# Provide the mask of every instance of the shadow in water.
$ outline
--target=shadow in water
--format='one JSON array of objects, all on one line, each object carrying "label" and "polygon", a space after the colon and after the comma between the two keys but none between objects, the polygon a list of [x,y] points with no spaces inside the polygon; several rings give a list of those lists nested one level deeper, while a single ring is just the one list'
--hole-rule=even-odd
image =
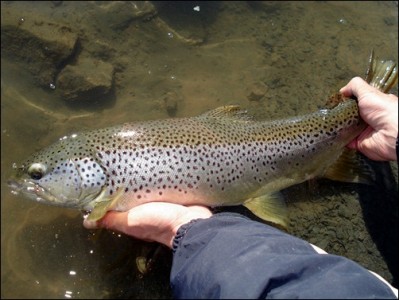
[{"label": "shadow in water", "polygon": [[221,1],[157,1],[152,3],[157,9],[159,16],[174,28],[184,28],[190,30],[194,34],[198,34],[198,30],[210,25],[217,19],[221,5]]},{"label": "shadow in water", "polygon": [[[171,292],[169,284],[169,277],[172,260],[172,252],[168,249],[156,243],[149,243],[137,240],[127,236],[118,237],[109,231],[103,230],[101,237],[98,241],[99,245],[100,256],[102,259],[99,270],[108,288],[108,292],[105,298],[112,299],[124,298],[125,299],[149,299],[153,298],[162,299],[171,299]],[[144,274],[139,272],[137,268],[137,257],[142,257],[153,260],[150,268]]]},{"label": "shadow in water", "polygon": [[111,108],[115,105],[116,101],[115,89],[115,85],[113,82],[111,91],[104,95],[102,88],[93,91],[89,91],[85,93],[82,93],[80,97],[86,100],[69,101],[63,100],[60,94],[58,97],[65,102],[66,106],[73,111],[85,110],[93,112],[99,112],[105,109]]}]

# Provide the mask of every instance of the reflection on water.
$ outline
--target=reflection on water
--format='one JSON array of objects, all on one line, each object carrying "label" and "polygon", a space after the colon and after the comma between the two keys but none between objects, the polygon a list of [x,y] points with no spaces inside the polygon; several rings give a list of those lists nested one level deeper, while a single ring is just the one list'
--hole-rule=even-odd
[{"label": "reflection on water", "polygon": [[[11,194],[5,183],[13,164],[68,133],[130,121],[178,116],[192,116],[221,105],[238,104],[260,119],[277,118],[311,112],[322,106],[328,94],[335,91],[354,76],[364,74],[369,53],[373,47],[379,57],[397,60],[398,46],[397,4],[393,2],[304,2],[237,2],[154,4],[73,2],[54,1],[39,3],[2,2],[2,32],[13,22],[22,29],[26,25],[44,29],[46,24],[62,24],[80,37],[78,59],[62,62],[71,65],[78,64],[80,57],[89,57],[112,65],[114,69],[114,88],[109,97],[94,96],[90,99],[65,102],[61,88],[40,85],[45,72],[34,72],[36,66],[28,56],[34,53],[29,44],[24,44],[25,61],[9,52],[2,57],[1,90],[2,117],[1,130],[1,186],[1,283],[2,297],[61,298],[170,298],[169,282],[170,252],[162,249],[151,272],[143,276],[137,271],[136,258],[153,252],[153,245],[104,231],[92,232],[82,228],[82,218],[79,212],[36,204]],[[331,252],[347,256],[392,281],[392,274],[366,229],[358,199],[358,186],[322,184],[310,190],[304,185],[287,190],[284,195],[291,200],[290,209],[292,232]]]}]

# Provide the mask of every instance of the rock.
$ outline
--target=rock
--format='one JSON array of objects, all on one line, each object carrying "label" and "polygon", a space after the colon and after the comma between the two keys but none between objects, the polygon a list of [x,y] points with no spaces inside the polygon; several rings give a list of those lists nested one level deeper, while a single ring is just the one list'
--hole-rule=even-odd
[{"label": "rock", "polygon": [[56,87],[61,93],[63,98],[68,101],[94,100],[109,95],[113,88],[114,76],[114,69],[112,65],[103,61],[81,56],[75,65],[69,65],[65,67],[59,75],[56,83]]},{"label": "rock", "polygon": [[250,88],[250,92],[248,96],[247,97],[249,101],[259,101],[266,95],[268,88],[265,84],[261,82],[256,82],[258,83],[254,83]]},{"label": "rock", "polygon": [[389,26],[392,26],[396,24],[397,26],[397,17],[391,16],[386,16],[388,17],[384,17],[384,19],[383,19],[385,24]]},{"label": "rock", "polygon": [[350,220],[352,216],[352,211],[350,211],[347,207],[343,205],[337,212],[338,216],[338,217]]},{"label": "rock", "polygon": [[62,24],[49,21],[45,22],[34,15],[28,15],[22,17],[12,10],[8,10],[6,5],[1,7],[3,8],[1,22],[1,43],[2,55],[19,62],[24,63],[26,69],[30,71],[40,86],[48,87],[54,83],[55,78],[60,69],[74,56],[78,43],[78,35],[69,27]]},{"label": "rock", "polygon": [[322,239],[318,241],[316,246],[317,246],[322,249],[325,250],[329,245],[329,240],[327,239],[322,238]]},{"label": "rock", "polygon": [[176,114],[178,107],[178,103],[181,97],[175,92],[174,91],[170,91],[166,93],[163,98],[165,108],[169,116],[174,117]]},{"label": "rock", "polygon": [[122,30],[128,27],[133,20],[138,19],[142,19],[149,18],[155,15],[157,12],[155,8],[151,2],[147,1],[106,1],[102,2],[97,2],[100,9],[95,16],[98,23],[108,27],[114,30]]}]

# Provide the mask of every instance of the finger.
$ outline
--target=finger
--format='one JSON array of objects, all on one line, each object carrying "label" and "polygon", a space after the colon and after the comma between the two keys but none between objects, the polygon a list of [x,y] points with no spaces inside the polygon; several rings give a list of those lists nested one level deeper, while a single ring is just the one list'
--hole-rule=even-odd
[{"label": "finger", "polygon": [[369,87],[369,86],[366,81],[359,77],[354,77],[347,85],[340,89],[340,93],[347,97],[351,97],[353,95],[357,97],[359,97],[361,90],[362,90]]},{"label": "finger", "polygon": [[88,229],[92,229],[105,228],[112,229],[116,230],[116,229],[120,230],[122,228],[126,228],[127,224],[127,216],[128,212],[121,212],[109,211],[102,219],[95,221],[91,221],[86,218],[83,223],[84,227]]},{"label": "finger", "polygon": [[128,217],[129,211],[123,212],[109,211],[99,222],[101,227],[108,228],[106,229],[116,230],[120,231],[125,232],[129,225],[128,222]]},{"label": "finger", "polygon": [[86,219],[88,218],[85,218],[83,222],[83,226],[87,229],[96,229],[100,228],[99,224],[98,223],[100,222],[96,221],[90,221]]},{"label": "finger", "polygon": [[358,143],[357,139],[352,140],[349,144],[345,145],[350,149],[357,150],[357,143]]}]

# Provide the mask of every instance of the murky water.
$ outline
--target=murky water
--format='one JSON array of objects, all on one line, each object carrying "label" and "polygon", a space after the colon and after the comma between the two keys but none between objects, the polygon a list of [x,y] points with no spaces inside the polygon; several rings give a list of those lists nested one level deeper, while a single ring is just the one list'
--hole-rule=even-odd
[{"label": "murky water", "polygon": [[[156,246],[106,231],[88,231],[83,228],[80,212],[37,204],[12,194],[5,183],[13,164],[68,133],[84,129],[104,127],[124,122],[176,116],[192,116],[222,105],[239,104],[259,119],[278,118],[310,112],[320,108],[329,94],[336,91],[353,77],[364,73],[371,48],[382,58],[398,59],[398,2],[224,2],[154,3],[158,14],[153,6],[126,2],[120,7],[110,2],[8,2],[2,2],[2,30],[13,22],[23,33],[25,25],[44,29],[51,24],[62,24],[78,35],[80,40],[79,57],[91,57],[111,64],[115,69],[115,86],[113,94],[105,99],[93,98],[72,103],[66,102],[56,82],[49,81],[46,86],[38,86],[43,76],[33,68],[35,63],[28,56],[35,51],[30,44],[16,45],[27,52],[24,62],[9,52],[2,56],[1,77],[1,298],[170,298],[169,275],[171,253],[162,248],[152,269],[146,276],[138,273],[135,257],[151,255]],[[393,281],[392,267],[398,262],[387,258],[388,249],[397,249],[397,240],[387,240],[384,247],[374,242],[367,220],[363,218],[365,206],[358,203],[365,190],[355,185],[322,183],[312,192],[303,185],[288,190],[284,193],[290,200],[290,212],[294,234],[303,237],[330,252],[346,256]],[[388,191],[386,198],[397,196],[397,186]],[[397,205],[390,213],[397,226]],[[2,33],[2,50],[11,46],[3,43]],[[392,176],[389,169],[384,178]],[[49,87],[55,83],[55,90]]]}]

